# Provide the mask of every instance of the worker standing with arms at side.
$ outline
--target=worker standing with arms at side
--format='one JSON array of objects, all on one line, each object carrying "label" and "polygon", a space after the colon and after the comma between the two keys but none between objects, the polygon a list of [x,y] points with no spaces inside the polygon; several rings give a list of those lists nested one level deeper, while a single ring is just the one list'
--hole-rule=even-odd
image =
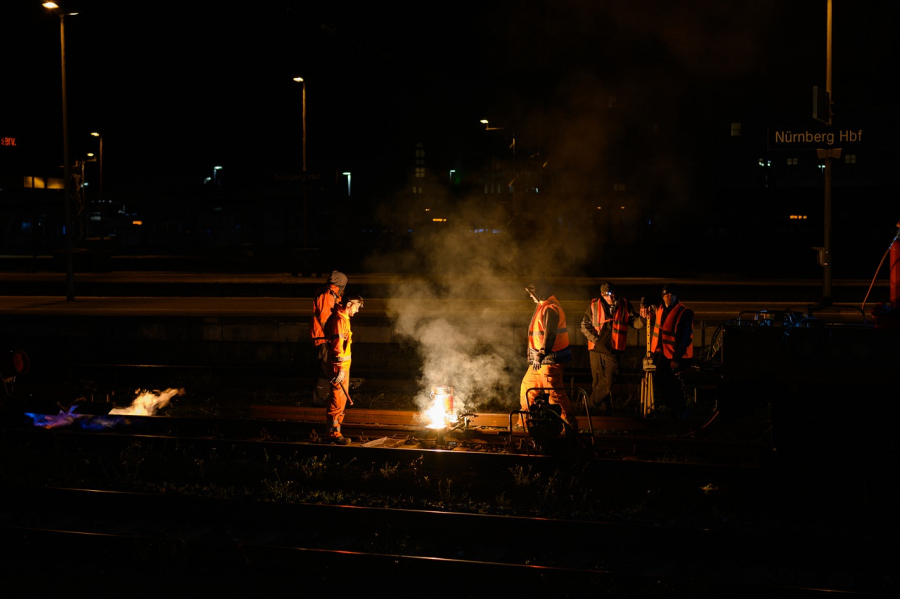
[{"label": "worker standing with arms at side", "polygon": [[328,442],[344,445],[350,444],[350,439],[342,435],[341,429],[346,405],[350,400],[347,390],[349,386],[350,375],[352,334],[350,320],[363,306],[363,298],[359,296],[351,296],[343,299],[342,303],[336,305],[335,309],[325,326],[326,345],[328,349],[328,363],[331,374],[329,402],[326,408],[326,421],[330,426],[327,437]]},{"label": "worker standing with arms at side", "polygon": [[316,352],[316,374],[317,378],[313,393],[313,406],[326,406],[330,393],[330,381],[332,377],[328,365],[328,357],[324,326],[332,314],[335,304],[340,300],[348,281],[347,275],[335,269],[323,286],[319,288],[313,300],[313,315],[311,320],[310,333]]},{"label": "worker standing with arms at side", "polygon": [[627,299],[619,296],[615,285],[609,281],[601,284],[600,297],[592,300],[582,319],[581,330],[587,339],[592,377],[591,406],[599,408],[602,415],[611,415],[612,407],[610,392],[618,371],[618,363],[627,346],[628,328],[642,329],[644,325]]},{"label": "worker standing with arms at side", "polygon": [[[654,395],[657,405],[661,404],[667,407],[671,417],[686,417],[686,402],[683,386],[677,374],[690,366],[693,356],[693,328],[694,312],[679,301],[677,285],[670,283],[662,288],[662,304],[657,308],[651,331],[651,356],[656,367],[654,378]],[[641,316],[647,318],[650,314],[650,309],[641,306]]]},{"label": "worker standing with arms at side", "polygon": [[563,364],[572,361],[565,314],[558,300],[553,294],[548,282],[542,279],[525,287],[532,299],[537,305],[533,314],[528,331],[527,359],[529,365],[523,378],[520,390],[520,408],[526,411],[533,402],[536,392],[529,389],[549,389],[549,404],[559,404],[561,411],[561,416],[577,433],[578,425],[569,398],[564,388]]}]

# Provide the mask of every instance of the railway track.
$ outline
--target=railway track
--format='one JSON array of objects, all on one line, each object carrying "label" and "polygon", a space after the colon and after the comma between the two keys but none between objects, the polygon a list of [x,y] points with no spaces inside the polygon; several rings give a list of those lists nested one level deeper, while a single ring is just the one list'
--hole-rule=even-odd
[{"label": "railway track", "polygon": [[7,575],[38,576],[50,565],[65,567],[65,576],[41,582],[44,590],[82,580],[99,589],[141,587],[142,596],[163,588],[202,589],[208,592],[295,592],[299,586],[306,590],[477,597],[500,585],[507,592],[547,592],[568,597],[602,594],[650,597],[714,597],[731,596],[816,597],[840,593],[847,596],[887,596],[891,591],[889,556],[875,548],[833,539],[628,524],[352,506],[230,500],[162,494],[108,492],[99,490],[2,486],[5,501],[0,520],[0,537],[9,554],[0,567]]},{"label": "railway track", "polygon": [[[529,430],[522,431],[512,428],[518,414],[465,413],[452,428],[429,429],[418,412],[399,410],[373,410],[352,408],[348,410],[343,427],[345,435],[353,439],[350,449],[366,451],[449,451],[463,455],[498,453],[515,455],[576,454],[582,459],[616,459],[677,461],[711,465],[762,466],[773,464],[776,456],[771,445],[765,441],[765,422],[743,423],[742,430],[717,431],[710,423],[615,417],[582,418],[579,433],[566,432],[556,439],[535,441]],[[79,403],[64,411],[61,405],[57,414],[23,413],[8,421],[8,427],[22,432],[45,428],[64,431],[71,434],[131,436],[262,443],[285,443],[308,447],[303,451],[313,451],[328,440],[323,437],[324,408],[285,406],[251,406],[247,418],[109,415],[110,405]],[[735,434],[752,435],[744,440],[735,440]]]}]

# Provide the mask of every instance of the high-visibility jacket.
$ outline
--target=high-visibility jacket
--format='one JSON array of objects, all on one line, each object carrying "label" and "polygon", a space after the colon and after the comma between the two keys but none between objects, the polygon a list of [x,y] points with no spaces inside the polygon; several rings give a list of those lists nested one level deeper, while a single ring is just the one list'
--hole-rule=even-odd
[{"label": "high-visibility jacket", "polygon": [[651,352],[655,353],[661,350],[666,359],[693,358],[693,343],[692,339],[693,323],[691,323],[690,340],[683,356],[675,356],[676,332],[686,309],[683,304],[677,303],[669,312],[663,321],[663,315],[665,308],[662,304],[657,310],[651,341]]},{"label": "high-visibility jacket", "polygon": [[326,342],[324,327],[334,310],[335,304],[339,296],[339,289],[336,285],[332,284],[327,288],[323,289],[313,300],[313,314],[310,326],[310,331],[311,339],[316,347]]},{"label": "high-visibility jacket", "polygon": [[[535,351],[543,350],[546,355],[545,359],[550,363],[556,363],[565,362],[571,359],[565,313],[555,296],[551,296],[546,300],[538,305],[533,315],[529,326],[528,343],[529,349]],[[558,322],[555,341],[552,348],[545,348],[545,312],[552,309],[558,316]]]},{"label": "high-visibility jacket", "polygon": [[350,370],[351,354],[352,334],[350,326],[350,316],[345,312],[336,310],[326,324],[325,329],[325,333],[329,349],[328,354],[328,361],[333,366],[334,374],[339,370]]},{"label": "high-visibility jacket", "polygon": [[[607,317],[606,311],[602,304],[606,301],[600,297],[592,300],[591,307],[592,325],[598,332],[608,323],[612,328],[611,332],[612,350],[625,350],[627,346],[627,337],[630,315],[627,308],[628,304],[626,298],[621,298],[617,301],[615,310],[611,319]],[[596,344],[589,340],[588,343],[588,349],[593,350]]]}]

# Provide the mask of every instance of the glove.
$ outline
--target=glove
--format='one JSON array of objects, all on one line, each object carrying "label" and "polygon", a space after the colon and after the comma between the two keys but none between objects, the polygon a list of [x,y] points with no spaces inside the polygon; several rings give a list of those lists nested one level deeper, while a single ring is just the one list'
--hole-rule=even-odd
[{"label": "glove", "polygon": [[540,351],[533,354],[532,365],[533,370],[536,371],[540,370],[542,362],[544,358],[544,352]]},{"label": "glove", "polygon": [[332,380],[332,383],[338,385],[342,384],[344,380],[345,376],[345,371],[343,370],[339,370],[338,372]]}]

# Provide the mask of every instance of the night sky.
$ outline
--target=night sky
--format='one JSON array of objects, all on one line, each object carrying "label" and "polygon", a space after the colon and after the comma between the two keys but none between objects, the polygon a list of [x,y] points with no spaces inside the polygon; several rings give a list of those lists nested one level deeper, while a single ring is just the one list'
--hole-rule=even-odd
[{"label": "night sky", "polygon": [[[364,159],[375,148],[425,130],[438,135],[461,135],[483,117],[521,130],[518,134],[573,160],[602,160],[603,144],[586,138],[594,134],[591,113],[609,94],[659,110],[701,109],[722,99],[755,103],[760,109],[808,112],[812,85],[825,85],[825,1],[687,2],[508,1],[460,2],[401,10],[397,5],[338,2],[314,4],[295,0],[260,0],[250,3],[160,1],[149,5],[98,0],[77,2],[78,15],[66,18],[66,33],[70,131],[73,159],[91,147],[90,130],[103,131],[108,175],[112,181],[144,169],[191,176],[209,172],[214,164],[290,165],[299,159],[301,93],[291,78],[300,73],[307,79],[308,160]],[[3,136],[14,136],[37,164],[61,162],[59,20],[34,0],[16,0],[0,5],[2,90],[0,121]],[[897,55],[890,30],[896,20],[898,9],[836,0],[834,15],[834,96],[839,109],[898,104],[884,74]]]},{"label": "night sky", "polygon": [[[204,181],[219,164],[234,198],[260,198],[241,191],[265,188],[300,170],[302,133],[300,75],[307,79],[307,170],[332,176],[352,170],[355,206],[328,200],[309,218],[313,247],[348,228],[358,249],[339,260],[367,253],[367,269],[424,268],[440,273],[463,265],[477,279],[507,265],[538,270],[561,268],[570,274],[610,272],[637,274],[732,271],[820,277],[811,247],[823,244],[822,192],[810,154],[806,189],[765,187],[755,165],[766,151],[760,123],[812,125],[812,88],[826,85],[826,0],[766,0],[742,3],[714,1],[489,0],[407,8],[373,3],[306,3],[295,0],[259,0],[249,3],[160,1],[151,5],[83,0],[65,23],[71,160],[98,148],[89,133],[98,129],[104,138],[104,192],[107,199],[159,209],[159,220],[181,218],[164,206],[196,203]],[[861,163],[874,166],[866,189],[857,193],[836,177],[833,246],[836,276],[870,276],[897,220],[889,166],[899,102],[889,78],[898,57],[894,33],[899,7],[834,0],[832,68],[835,122],[863,122],[880,143]],[[1,146],[2,170],[61,176],[62,152],[59,21],[35,0],[0,3],[0,81],[0,137],[16,138],[15,165]],[[542,195],[509,218],[496,203],[486,203],[481,178],[485,155],[500,155],[514,132],[519,163],[552,177],[552,228],[541,226]],[[424,197],[409,194],[415,143],[427,146],[429,175],[463,165],[469,174],[457,190],[432,184]],[[421,234],[422,201],[447,214],[459,236],[435,240],[417,233],[412,251],[398,254],[390,244],[414,230]],[[756,131],[741,138],[743,173],[718,170],[716,144],[728,143],[730,123],[756,120]],[[626,235],[615,240],[612,214],[597,212],[596,203],[613,200],[620,179],[636,197]],[[256,240],[283,229],[281,218],[260,209],[241,234]],[[482,248],[461,234],[487,225],[510,234],[496,249]],[[482,119],[503,128],[487,151]],[[799,227],[786,228],[790,209],[810,215]],[[686,260],[661,246],[675,243],[690,257]]]}]

